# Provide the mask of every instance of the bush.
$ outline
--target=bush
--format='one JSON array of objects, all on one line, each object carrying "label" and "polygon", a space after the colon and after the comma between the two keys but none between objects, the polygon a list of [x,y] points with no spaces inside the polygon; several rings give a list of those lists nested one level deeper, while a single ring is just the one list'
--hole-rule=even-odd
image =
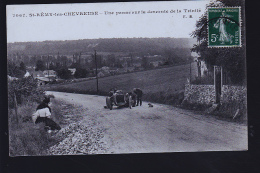
[{"label": "bush", "polygon": [[76,68],[76,70],[74,76],[76,78],[85,78],[87,76],[88,72],[86,69],[80,68]]},{"label": "bush", "polygon": [[57,72],[58,77],[60,77],[62,79],[70,79],[72,76],[71,71],[66,68],[60,68],[62,69],[58,69]]},{"label": "bush", "polygon": [[[37,87],[37,81],[30,77],[11,81],[8,81],[8,108],[9,130],[9,144],[10,148],[9,153],[11,156],[28,155],[42,155],[46,154],[45,150],[56,143],[58,139],[54,139],[49,136],[44,129],[44,124],[40,123],[41,124],[34,125],[31,118],[32,114],[36,111],[37,104],[42,101],[45,95],[44,93],[45,91]],[[62,116],[57,113],[61,108],[58,106],[54,106],[55,108],[51,117],[56,121],[61,122]],[[49,97],[54,98],[50,94]],[[15,98],[17,103],[15,105]],[[54,100],[54,104],[57,104]]]},{"label": "bush", "polygon": [[200,78],[196,77],[194,81],[193,79],[191,82],[191,84],[200,85],[200,84],[203,85],[203,84],[210,85],[210,84],[213,85],[214,83],[214,78],[210,76],[204,76]]},{"label": "bush", "polygon": [[204,111],[211,107],[212,105],[201,104],[197,103],[188,103],[187,100],[185,100],[181,103],[181,107],[185,109],[192,110],[200,111]]},{"label": "bush", "polygon": [[8,107],[10,108],[14,108],[15,104],[15,98],[17,103],[19,105],[21,105],[22,103],[31,102],[39,102],[43,99],[44,95],[44,90],[41,89],[37,87],[37,81],[32,77],[28,77],[26,78],[21,78],[16,80],[10,81],[8,81]]}]

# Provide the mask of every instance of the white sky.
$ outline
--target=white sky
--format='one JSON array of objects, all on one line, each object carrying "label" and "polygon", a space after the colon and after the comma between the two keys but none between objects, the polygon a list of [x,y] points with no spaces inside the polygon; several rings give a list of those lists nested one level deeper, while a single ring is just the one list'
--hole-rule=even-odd
[{"label": "white sky", "polygon": [[[165,1],[163,2],[131,2],[109,3],[72,4],[53,4],[31,5],[11,5],[7,6],[7,42],[20,42],[33,41],[56,40],[74,40],[81,39],[104,38],[115,38],[150,37],[167,37],[186,38],[195,28],[195,23],[204,12],[206,3],[210,3],[207,1]],[[33,17],[29,17],[30,14],[45,13],[57,13],[68,14],[65,12],[87,12],[90,11],[97,11],[99,15],[66,16],[55,16]],[[162,10],[168,10],[168,13],[158,14],[126,14],[116,15],[115,12],[125,12],[142,11],[140,10],[146,11],[151,10],[155,11]],[[184,12],[184,9],[200,9],[202,12]],[[14,14],[23,14],[28,17],[13,17]],[[114,15],[105,15],[104,11],[114,12]],[[175,10],[175,13],[170,13],[171,10]],[[177,9],[182,11],[177,14]],[[183,18],[183,14],[187,16],[187,18]],[[188,18],[190,14],[194,18]]]}]

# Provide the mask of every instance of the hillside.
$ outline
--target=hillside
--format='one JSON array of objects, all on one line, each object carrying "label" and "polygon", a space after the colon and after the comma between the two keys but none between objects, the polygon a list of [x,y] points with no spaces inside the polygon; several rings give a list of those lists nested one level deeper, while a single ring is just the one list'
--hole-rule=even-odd
[{"label": "hillside", "polygon": [[[111,88],[116,88],[125,91],[130,91],[134,88],[141,88],[144,93],[143,99],[149,101],[163,103],[177,104],[176,99],[178,103],[183,94],[184,86],[190,76],[190,65],[188,64],[186,65],[174,66],[166,68],[145,71],[125,74],[107,77],[99,79],[99,90],[101,95],[106,95]],[[87,94],[96,94],[96,80],[91,80],[87,81],[60,85],[51,85],[47,90],[68,92]],[[196,63],[192,63],[192,78],[194,79],[197,73]]]},{"label": "hillside", "polygon": [[57,54],[58,52],[61,54],[71,55],[77,52],[82,52],[84,53],[89,52],[93,52],[94,48],[100,52],[120,52],[129,53],[148,54],[146,53],[155,54],[163,54],[169,50],[176,49],[179,55],[180,56],[187,53],[190,55],[190,49],[194,43],[194,39],[190,38],[113,38],[109,39],[91,39],[77,40],[55,41],[31,42],[23,42],[7,43],[7,50],[8,54],[14,54],[14,53],[30,55],[36,55]]}]

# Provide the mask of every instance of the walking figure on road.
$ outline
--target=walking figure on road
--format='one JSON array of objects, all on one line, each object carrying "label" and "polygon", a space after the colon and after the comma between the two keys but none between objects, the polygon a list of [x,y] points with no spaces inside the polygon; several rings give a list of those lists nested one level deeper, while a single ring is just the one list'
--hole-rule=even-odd
[{"label": "walking figure on road", "polygon": [[140,105],[139,104],[139,102],[141,107],[142,103],[142,97],[143,93],[141,89],[139,88],[134,88],[133,91],[136,95],[137,102],[136,106]]}]

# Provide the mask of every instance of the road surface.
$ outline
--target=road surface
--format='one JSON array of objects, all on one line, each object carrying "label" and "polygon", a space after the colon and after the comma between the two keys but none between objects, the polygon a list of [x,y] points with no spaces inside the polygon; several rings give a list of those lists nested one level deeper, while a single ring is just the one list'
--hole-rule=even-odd
[{"label": "road surface", "polygon": [[126,108],[114,108],[113,110],[105,109],[105,97],[101,96],[56,92],[48,91],[48,94],[53,94],[56,99],[65,101],[68,103],[86,108],[82,122],[82,123],[92,121],[98,126],[105,129],[104,134],[104,140],[106,141],[108,148],[106,152],[107,154],[114,153],[142,153],[173,152],[208,151],[230,151],[247,150],[248,146],[247,131],[247,126],[215,119],[214,117],[207,117],[193,113],[193,112],[170,106],[161,104],[153,104],[155,107],[148,107],[148,102],[143,102],[143,106],[133,107],[132,109]]}]

